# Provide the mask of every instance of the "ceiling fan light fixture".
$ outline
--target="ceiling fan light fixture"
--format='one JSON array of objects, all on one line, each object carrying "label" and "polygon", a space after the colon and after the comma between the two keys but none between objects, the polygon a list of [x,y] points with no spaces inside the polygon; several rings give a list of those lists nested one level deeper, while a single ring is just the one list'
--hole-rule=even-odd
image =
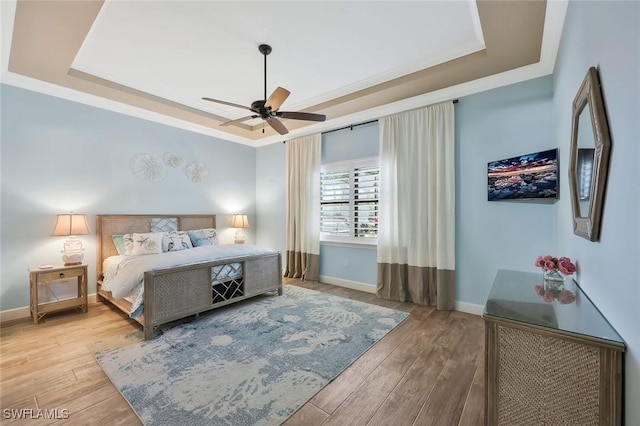
[{"label": "ceiling fan light fixture", "polygon": [[253,115],[232,120],[221,123],[220,126],[235,125],[254,118],[260,117],[277,132],[282,135],[287,134],[288,130],[286,127],[277,117],[288,119],[323,122],[327,117],[321,114],[287,111],[279,111],[280,106],[284,103],[290,94],[288,90],[278,86],[267,99],[267,57],[272,51],[271,45],[261,44],[257,47],[264,58],[264,99],[255,101],[248,107],[230,102],[204,97],[201,99],[238,108],[253,111]]}]

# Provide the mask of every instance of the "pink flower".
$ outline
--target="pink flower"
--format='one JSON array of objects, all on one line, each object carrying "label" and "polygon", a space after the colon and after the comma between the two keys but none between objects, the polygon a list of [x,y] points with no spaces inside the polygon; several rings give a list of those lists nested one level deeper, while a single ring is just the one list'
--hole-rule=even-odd
[{"label": "pink flower", "polygon": [[561,273],[565,275],[569,275],[573,274],[576,270],[576,266],[571,262],[570,258],[566,257],[562,257],[558,258],[550,255],[543,255],[537,257],[534,263],[534,265],[541,268],[546,271],[553,271],[560,270]]},{"label": "pink flower", "polygon": [[575,295],[570,291],[566,289],[562,290],[558,296],[558,299],[559,303],[564,304],[569,304],[575,301]]},{"label": "pink flower", "polygon": [[545,302],[552,302],[554,298],[553,293],[551,292],[546,292],[542,297]]},{"label": "pink flower", "polygon": [[575,265],[571,262],[569,258],[561,258],[558,263],[558,267],[561,273],[565,275],[569,275],[573,274],[576,270],[576,269]]},{"label": "pink flower", "polygon": [[534,291],[535,291],[537,295],[542,295],[544,291],[543,289],[543,285],[542,285],[539,284],[534,286]]}]

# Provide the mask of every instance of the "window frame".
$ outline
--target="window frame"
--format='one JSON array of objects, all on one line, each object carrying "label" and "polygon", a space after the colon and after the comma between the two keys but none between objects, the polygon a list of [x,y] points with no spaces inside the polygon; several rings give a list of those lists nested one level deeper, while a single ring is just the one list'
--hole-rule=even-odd
[{"label": "window frame", "polygon": [[[353,185],[356,169],[366,167],[380,167],[380,160],[378,156],[326,163],[322,164],[320,173],[333,172],[348,171],[349,175],[350,188],[349,195],[349,219],[351,225],[348,236],[331,234],[320,231],[320,242],[332,245],[346,245],[377,246],[377,237],[359,237],[353,236],[355,219],[355,199],[353,189]],[[322,205],[322,194],[321,192],[319,203]]]}]

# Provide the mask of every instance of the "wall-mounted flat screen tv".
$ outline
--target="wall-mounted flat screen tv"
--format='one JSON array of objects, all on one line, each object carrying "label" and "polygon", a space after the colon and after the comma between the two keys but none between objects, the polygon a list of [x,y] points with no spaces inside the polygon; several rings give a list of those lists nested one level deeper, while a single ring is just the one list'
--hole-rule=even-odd
[{"label": "wall-mounted flat screen tv", "polygon": [[557,200],[558,196],[558,149],[553,149],[490,162],[488,164],[488,201],[517,200]]}]

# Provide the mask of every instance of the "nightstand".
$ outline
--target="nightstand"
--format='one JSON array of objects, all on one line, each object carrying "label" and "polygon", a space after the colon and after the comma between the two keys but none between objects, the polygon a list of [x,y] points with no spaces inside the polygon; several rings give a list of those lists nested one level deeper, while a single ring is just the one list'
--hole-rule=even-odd
[{"label": "nightstand", "polygon": [[[29,268],[30,284],[30,310],[35,325],[46,313],[79,307],[85,314],[88,310],[87,284],[88,270],[88,265],[81,265],[59,266],[55,266],[51,268],[45,268],[35,267]],[[38,283],[45,285],[52,281],[65,280],[76,277],[77,283],[77,297],[73,297],[49,302],[39,303],[38,292]]]}]

